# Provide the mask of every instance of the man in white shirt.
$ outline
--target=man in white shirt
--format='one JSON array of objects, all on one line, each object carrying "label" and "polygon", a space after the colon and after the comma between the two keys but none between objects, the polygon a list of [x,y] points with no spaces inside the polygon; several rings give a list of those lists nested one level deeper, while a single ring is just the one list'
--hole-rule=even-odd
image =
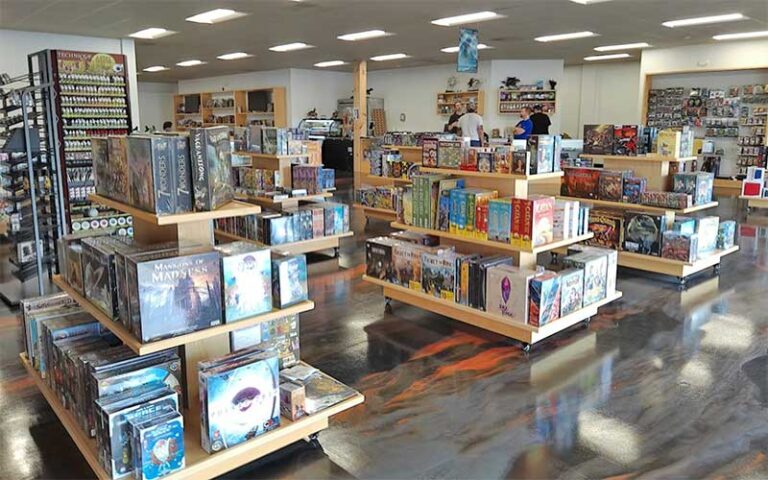
[{"label": "man in white shirt", "polygon": [[467,112],[458,120],[458,125],[462,132],[462,136],[471,138],[471,146],[483,147],[484,134],[482,117],[476,113],[476,107],[470,103],[467,107]]}]

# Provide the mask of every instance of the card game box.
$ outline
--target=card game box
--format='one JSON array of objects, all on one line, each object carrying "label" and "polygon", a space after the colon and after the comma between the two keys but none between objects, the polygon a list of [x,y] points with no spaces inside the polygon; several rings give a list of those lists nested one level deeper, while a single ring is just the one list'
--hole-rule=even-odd
[{"label": "card game box", "polygon": [[624,192],[624,180],[631,176],[632,171],[606,170],[602,170],[599,175],[598,188],[598,198],[601,200],[621,202]]},{"label": "card game box", "polygon": [[550,173],[554,171],[554,154],[555,140],[554,136],[548,135],[531,135],[527,140],[527,149],[530,153],[531,161],[531,174],[539,174]]},{"label": "card game box", "polygon": [[487,239],[491,241],[496,241],[504,243],[511,243],[512,198],[502,198],[500,199],[491,199],[488,203],[488,216]]},{"label": "card game box", "polygon": [[593,210],[589,216],[589,231],[593,233],[593,238],[586,240],[585,243],[589,245],[617,250],[621,250],[623,245],[624,237],[624,215],[618,212],[607,210]]},{"label": "card game box", "polygon": [[423,291],[436,297],[452,301],[454,300],[455,290],[456,267],[455,262],[455,253],[450,251],[435,254],[426,252],[422,254],[422,274],[421,285]]},{"label": "card game box", "polygon": [[205,364],[200,364],[199,381],[201,404],[201,441],[204,451],[211,453],[232,447],[278,427],[280,422],[279,373],[277,356],[272,352],[253,351],[229,359],[222,364],[205,368]]},{"label": "card game box", "polygon": [[127,270],[135,273],[136,285],[129,284],[129,292],[137,292],[137,311],[131,310],[131,316],[134,332],[142,342],[146,342],[183,334],[217,325],[222,322],[221,288],[221,276],[219,255],[216,251],[139,262],[134,263],[129,256],[127,263]]},{"label": "card game box", "polygon": [[527,199],[513,199],[513,209],[516,202],[521,203],[521,209],[522,219],[517,215],[513,216],[512,230],[514,238],[515,231],[520,233],[520,246],[523,248],[530,248],[551,243],[554,239],[554,232],[553,228],[554,218],[555,201],[554,197],[543,195],[529,195]]},{"label": "card game box", "polygon": [[221,256],[222,283],[224,322],[229,323],[255,316],[272,310],[271,277],[271,254],[269,248],[259,248],[248,242],[235,242],[226,244],[222,244],[216,247]]},{"label": "card game box", "polygon": [[605,295],[609,296],[614,294],[616,290],[617,271],[618,263],[618,252],[615,250],[580,244],[575,244],[568,247],[567,252],[568,255],[574,255],[578,253],[588,252],[594,254],[606,256],[607,260],[607,268],[606,291]]},{"label": "card game box", "polygon": [[303,254],[283,254],[279,252],[273,252],[272,261],[272,284],[273,306],[276,308],[283,308],[308,300],[307,279],[307,269],[306,256]]},{"label": "card game box", "polygon": [[494,152],[490,151],[479,151],[477,155],[477,171],[485,173],[489,173],[493,171]]},{"label": "card game box", "polygon": [[706,216],[697,219],[697,228],[696,232],[698,235],[698,249],[697,256],[701,257],[712,252],[716,249],[718,233],[719,233],[719,217],[715,216]]},{"label": "card game box", "polygon": [[735,245],[735,236],[736,222],[733,220],[724,220],[719,223],[718,231],[716,248],[722,250],[730,248]]},{"label": "card game box", "polygon": [[661,233],[671,228],[672,224],[671,219],[662,214],[655,214],[636,212],[626,212],[624,218],[625,231],[624,238],[623,249],[628,252],[645,254],[659,256],[661,252]]},{"label": "card game box", "polygon": [[462,161],[463,156],[462,147],[463,145],[461,141],[450,141],[440,140],[438,143],[438,155],[437,157],[438,167],[445,168],[458,169]]},{"label": "card game box", "polygon": [[560,271],[561,294],[560,317],[564,317],[582,308],[584,289],[584,270],[577,268],[572,268]]},{"label": "card game box", "polygon": [[512,152],[512,158],[511,173],[517,175],[527,175],[535,173],[532,164],[532,156],[530,151],[526,150],[517,150],[517,149]]},{"label": "card game box", "polygon": [[679,216],[676,215],[671,229],[675,232],[686,235],[693,235],[696,231],[696,219],[691,217]]},{"label": "card game box", "polygon": [[[564,260],[564,266],[568,268],[582,269],[584,272],[584,291],[582,301],[583,308],[605,298],[608,290],[608,263],[609,257],[600,252],[587,250],[582,252],[567,256]],[[613,273],[615,280],[615,267]]]},{"label": "card game box", "polygon": [[642,195],[646,191],[647,183],[647,179],[644,177],[636,177],[630,176],[623,179],[623,193],[621,201],[631,203],[640,203]]},{"label": "card game box", "polygon": [[236,330],[230,333],[230,350],[234,352],[248,348],[254,347],[261,350],[273,350],[278,354],[279,369],[287,368],[297,364],[300,360],[299,314],[295,314],[260,323],[252,327]]},{"label": "card game box", "polygon": [[131,423],[133,442],[132,450],[134,458],[134,479],[139,480],[155,480],[183,469],[185,465],[184,430],[184,418],[179,412],[170,412],[156,417],[151,418],[139,423]]},{"label": "card game box", "polygon": [[538,327],[543,326],[552,321],[556,320],[560,316],[561,288],[560,277],[556,272],[547,271],[535,276],[530,280],[529,289],[529,324]]},{"label": "card game box", "polygon": [[279,389],[281,414],[292,421],[294,421],[306,416],[306,405],[305,386],[291,382],[281,382]]},{"label": "card game box", "polygon": [[564,196],[593,199],[598,198],[599,184],[601,169],[593,168],[577,167],[579,168],[565,168],[564,173],[563,182],[561,186],[561,194]]},{"label": "card game box", "polygon": [[438,144],[439,142],[437,138],[422,138],[422,165],[426,167],[438,167]]},{"label": "card game box", "polygon": [[687,235],[676,232],[670,230],[663,232],[661,257],[671,259],[678,260],[690,263],[696,261],[698,248],[698,234]]},{"label": "card game box", "polygon": [[396,279],[395,275],[393,259],[393,248],[396,243],[393,239],[385,237],[378,237],[366,240],[366,275],[372,278],[389,282],[395,283]]},{"label": "card game box", "polygon": [[190,129],[190,155],[193,174],[192,183],[194,190],[194,200],[195,210],[200,211],[214,210],[234,199],[234,190],[232,182],[231,153],[231,147],[228,127],[194,128]]},{"label": "card game box", "polygon": [[712,173],[704,172],[696,172],[692,173],[676,173],[673,178],[673,192],[684,193],[691,195],[693,200],[693,205],[699,205],[708,203],[712,201],[714,176]]},{"label": "card game box", "polygon": [[643,126],[637,125],[616,125],[614,128],[614,138],[613,153],[614,155],[635,156],[639,153],[644,153],[641,144]]},{"label": "card game box", "polygon": [[613,154],[614,144],[614,125],[606,124],[600,124],[598,125],[584,125],[584,131],[583,140],[584,138],[583,151],[584,154],[602,155],[609,155]]},{"label": "card game box", "polygon": [[511,168],[513,161],[512,157],[513,153],[512,147],[504,145],[502,146],[496,146],[494,151],[493,166],[492,171],[496,173],[511,173]]},{"label": "card game box", "polygon": [[527,296],[531,280],[537,273],[533,270],[521,269],[505,265],[488,268],[486,274],[485,311],[498,316],[502,321],[522,324],[528,323],[528,300]]}]

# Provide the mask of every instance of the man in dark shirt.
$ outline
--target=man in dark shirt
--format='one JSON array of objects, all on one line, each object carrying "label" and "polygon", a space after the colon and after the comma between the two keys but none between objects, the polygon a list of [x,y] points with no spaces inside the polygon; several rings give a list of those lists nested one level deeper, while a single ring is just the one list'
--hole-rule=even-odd
[{"label": "man in dark shirt", "polygon": [[454,113],[450,117],[448,122],[448,126],[447,128],[450,133],[458,134],[459,127],[458,126],[458,122],[462,115],[463,115],[462,110],[462,102],[456,102],[454,106]]},{"label": "man in dark shirt", "polygon": [[532,135],[538,135],[542,134],[545,135],[549,134],[549,128],[551,124],[550,119],[547,114],[543,113],[542,105],[535,105],[533,108],[534,112],[530,119],[533,124],[533,128]]}]

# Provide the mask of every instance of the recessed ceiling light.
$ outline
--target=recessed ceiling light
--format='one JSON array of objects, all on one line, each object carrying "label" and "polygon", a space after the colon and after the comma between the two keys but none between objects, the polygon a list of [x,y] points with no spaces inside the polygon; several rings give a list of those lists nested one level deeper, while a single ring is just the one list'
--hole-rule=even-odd
[{"label": "recessed ceiling light", "polygon": [[764,37],[768,37],[768,31],[755,31],[751,32],[736,33],[726,34],[721,34],[713,36],[713,39],[718,40],[732,40],[743,39]]},{"label": "recessed ceiling light", "polygon": [[595,47],[594,50],[600,52],[621,50],[634,49],[638,49],[650,47],[649,43],[643,42],[636,43],[615,45],[609,45],[605,46]]},{"label": "recessed ceiling light", "polygon": [[169,69],[167,67],[158,65],[159,66],[152,66],[144,68],[143,71],[150,72],[157,72],[167,70]]},{"label": "recessed ceiling light", "polygon": [[146,29],[135,32],[129,35],[130,37],[144,39],[154,39],[163,37],[171,35],[177,32],[172,31],[162,28],[156,27],[152,27]]},{"label": "recessed ceiling light", "polygon": [[296,42],[292,43],[270,47],[269,50],[277,52],[285,52],[299,50],[303,49],[312,48],[312,46],[302,42]]},{"label": "recessed ceiling light", "polygon": [[583,32],[578,32],[562,34],[550,35],[546,36],[536,37],[535,40],[539,42],[547,42],[567,40],[574,39],[584,38],[596,36],[597,34],[590,31],[581,31]]},{"label": "recessed ceiling light", "polygon": [[572,2],[577,3],[584,5],[588,5],[597,3],[601,3],[606,2],[612,0],[571,0]]},{"label": "recessed ceiling light", "polygon": [[375,38],[391,35],[383,30],[369,30],[371,31],[366,31],[347,34],[337,36],[338,39],[346,41],[357,41]]},{"label": "recessed ceiling light", "polygon": [[734,13],[730,14],[700,17],[663,22],[662,25],[670,28],[716,23],[735,21],[747,19],[742,13]]},{"label": "recessed ceiling light", "polygon": [[234,52],[232,53],[224,54],[216,57],[219,59],[224,60],[234,60],[249,57],[252,55],[242,52]]},{"label": "recessed ceiling light", "polygon": [[490,20],[500,18],[504,16],[494,12],[488,11],[479,12],[473,13],[450,17],[443,18],[431,21],[432,24],[443,26],[451,26],[477,22]]},{"label": "recessed ceiling light", "polygon": [[385,61],[401,59],[408,58],[408,55],[403,53],[397,53],[395,54],[391,54],[375,56],[370,58],[373,61]]},{"label": "recessed ceiling light", "polygon": [[179,61],[176,65],[183,67],[188,67],[200,65],[206,63],[200,60],[194,59],[180,62]]},{"label": "recessed ceiling light", "polygon": [[589,61],[611,60],[614,59],[628,58],[632,56],[627,53],[622,53],[618,54],[614,54],[604,55],[592,56],[584,57],[584,60]]},{"label": "recessed ceiling light", "polygon": [[[460,50],[458,46],[453,46],[455,47],[448,47],[441,49],[441,52],[448,53],[456,53]],[[485,44],[479,43],[477,46],[478,50],[480,50],[492,48]]]},{"label": "recessed ceiling light", "polygon": [[186,18],[187,21],[199,23],[212,24],[226,21],[248,15],[245,13],[239,12],[229,9],[215,9],[210,11],[205,12]]},{"label": "recessed ceiling light", "polygon": [[331,60],[333,61],[328,61],[320,62],[313,65],[316,67],[322,68],[338,66],[346,64],[346,62],[339,60]]}]

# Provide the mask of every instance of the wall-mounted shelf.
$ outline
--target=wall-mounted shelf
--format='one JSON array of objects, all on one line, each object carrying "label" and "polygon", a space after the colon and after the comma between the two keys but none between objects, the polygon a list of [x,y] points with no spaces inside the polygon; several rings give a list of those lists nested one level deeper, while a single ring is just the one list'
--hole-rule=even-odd
[{"label": "wall-mounted shelf", "polygon": [[444,92],[438,93],[436,102],[438,115],[451,115],[454,111],[454,104],[457,102],[461,102],[465,108],[468,103],[473,103],[476,107],[476,111],[479,115],[483,115],[485,99],[484,98],[484,90],[479,90],[475,91],[453,92]]}]

